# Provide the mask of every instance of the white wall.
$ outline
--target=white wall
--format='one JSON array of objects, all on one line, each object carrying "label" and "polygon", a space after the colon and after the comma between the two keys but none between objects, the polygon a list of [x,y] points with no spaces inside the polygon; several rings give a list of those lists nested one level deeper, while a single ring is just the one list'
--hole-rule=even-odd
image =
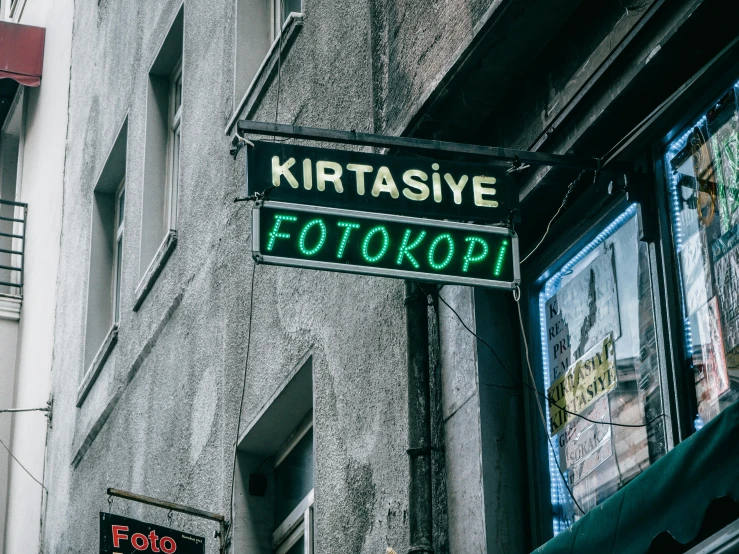
[{"label": "white wall", "polygon": [[[40,88],[26,89],[23,154],[18,199],[29,204],[28,213],[24,297],[19,325],[15,390],[13,402],[16,407],[44,407],[49,398],[50,374],[53,352],[54,313],[61,227],[63,181],[65,153],[73,12],[73,0],[27,0],[19,22],[46,28],[46,36],[42,82]],[[42,489],[16,464],[11,464],[3,553],[8,554],[29,554],[39,552]],[[41,411],[12,416],[11,448],[16,457],[39,479],[43,478],[47,420]]]},{"label": "white wall", "polygon": [[[20,309],[20,302],[17,300],[0,297],[0,406],[9,406],[13,401],[13,394],[15,375],[18,322],[18,313]],[[0,446],[0,522],[4,522],[6,514],[8,485],[8,471],[11,460],[6,450]],[[9,446],[11,437],[11,418],[9,414],[0,414],[0,441]],[[0,523],[0,545],[2,545],[4,537],[4,526]]]}]

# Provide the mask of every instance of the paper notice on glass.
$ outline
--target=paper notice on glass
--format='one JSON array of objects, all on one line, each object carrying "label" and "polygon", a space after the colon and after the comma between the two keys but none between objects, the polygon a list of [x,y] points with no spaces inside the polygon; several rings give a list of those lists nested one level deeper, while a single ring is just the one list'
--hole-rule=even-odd
[{"label": "paper notice on glass", "polygon": [[694,363],[696,374],[696,389],[698,404],[698,411],[702,418],[707,421],[717,414],[718,397],[729,389],[729,378],[724,351],[723,340],[717,299],[714,297],[697,312],[698,330],[698,337],[694,337]]},{"label": "paper notice on glass", "polygon": [[581,414],[597,400],[615,387],[617,383],[617,376],[615,363],[614,338],[609,334],[568,368],[566,372],[553,382],[548,391],[548,395],[550,399],[550,435],[555,435],[573,418],[572,414]]},{"label": "paper notice on glass", "polygon": [[590,474],[613,455],[612,440],[609,432],[608,436],[603,438],[602,440],[591,453],[577,464],[568,470],[567,478],[570,486],[575,485]]},{"label": "paper notice on glass", "polygon": [[570,364],[570,338],[569,329],[562,315],[562,311],[559,309],[557,293],[545,303],[545,315],[547,331],[547,340],[550,382],[554,381],[565,371]]},{"label": "paper notice on glass", "polygon": [[739,344],[739,226],[734,226],[726,233],[711,243],[711,249],[713,258],[716,293],[719,299],[723,329],[723,335],[726,352],[732,352]]},{"label": "paper notice on glass", "polygon": [[710,270],[707,247],[705,243],[705,234],[697,232],[685,242],[680,252],[680,258],[685,294],[687,313],[692,314],[707,302],[713,294],[711,288]]},{"label": "paper notice on glass", "polygon": [[609,245],[606,249],[548,300],[545,306],[545,316],[547,328],[547,342],[550,377],[550,382],[557,380],[570,366],[573,360],[578,358],[609,334],[616,340],[621,336],[619,308],[616,283],[613,246]]},{"label": "paper notice on glass", "polygon": [[611,434],[609,405],[607,396],[603,396],[594,402],[590,409],[585,411],[582,415],[588,418],[588,420],[577,417],[573,417],[571,422],[567,424],[557,438],[559,448],[560,466],[563,471],[572,469],[579,465],[599,447],[605,439],[610,438]]}]

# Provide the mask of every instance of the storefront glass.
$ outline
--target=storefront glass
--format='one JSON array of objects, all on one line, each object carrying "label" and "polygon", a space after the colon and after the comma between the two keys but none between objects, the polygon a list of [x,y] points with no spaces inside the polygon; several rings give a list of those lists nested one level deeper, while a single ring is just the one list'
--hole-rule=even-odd
[{"label": "storefront glass", "polygon": [[657,354],[648,245],[639,240],[639,217],[634,204],[611,221],[584,249],[568,260],[546,281],[539,296],[539,308],[544,386],[549,400],[546,407],[553,529],[555,535],[567,528],[583,514],[576,507],[560,475],[560,469],[580,507],[586,512],[604,501],[666,452],[659,359]]},{"label": "storefront glass", "polygon": [[686,368],[695,385],[694,424],[696,431],[739,397],[739,119],[737,107],[737,85],[735,85],[683,135],[668,146],[664,161],[670,201],[673,242],[678,263]]}]

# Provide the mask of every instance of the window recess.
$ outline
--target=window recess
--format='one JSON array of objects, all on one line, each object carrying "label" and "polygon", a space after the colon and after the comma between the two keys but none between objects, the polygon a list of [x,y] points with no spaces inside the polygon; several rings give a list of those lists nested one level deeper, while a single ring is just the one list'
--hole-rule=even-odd
[{"label": "window recess", "polygon": [[314,450],[312,360],[309,356],[286,380],[261,412],[249,426],[240,438],[237,450],[237,467],[234,500],[234,542],[237,549],[262,554],[312,554],[314,545]]},{"label": "window recess", "polygon": [[[639,240],[639,212],[633,204],[607,218],[602,228],[593,231],[594,236],[579,252],[558,261],[543,273],[538,291],[537,322],[541,350],[538,357],[544,392],[550,399],[545,403],[548,441],[544,463],[550,481],[546,502],[551,506],[551,529],[554,536],[568,528],[583,515],[576,507],[560,475],[560,468],[578,504],[586,513],[603,502],[663,455],[667,448],[664,423],[660,357],[658,353],[648,245]],[[531,422],[543,433],[541,420]]]},{"label": "window recess", "polygon": [[176,244],[179,210],[181,143],[183,124],[183,58],[184,6],[176,16],[154,62],[150,68],[147,93],[145,158],[139,269],[139,282],[135,294],[134,311],[138,309],[153,285]]},{"label": "window recess", "polygon": [[127,138],[127,119],[122,126],[94,187],[92,195],[92,210],[87,307],[85,338],[83,387],[79,391],[79,403],[84,398],[115,344],[121,312],[125,271],[124,241],[125,237],[125,197]]}]

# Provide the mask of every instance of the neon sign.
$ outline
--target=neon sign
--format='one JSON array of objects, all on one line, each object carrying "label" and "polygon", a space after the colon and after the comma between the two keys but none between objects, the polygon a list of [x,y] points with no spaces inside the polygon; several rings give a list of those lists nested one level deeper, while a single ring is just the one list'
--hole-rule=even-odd
[{"label": "neon sign", "polygon": [[518,242],[515,233],[507,228],[403,217],[268,201],[255,204],[252,223],[253,257],[260,263],[430,281],[491,287],[512,290],[520,280]]}]

